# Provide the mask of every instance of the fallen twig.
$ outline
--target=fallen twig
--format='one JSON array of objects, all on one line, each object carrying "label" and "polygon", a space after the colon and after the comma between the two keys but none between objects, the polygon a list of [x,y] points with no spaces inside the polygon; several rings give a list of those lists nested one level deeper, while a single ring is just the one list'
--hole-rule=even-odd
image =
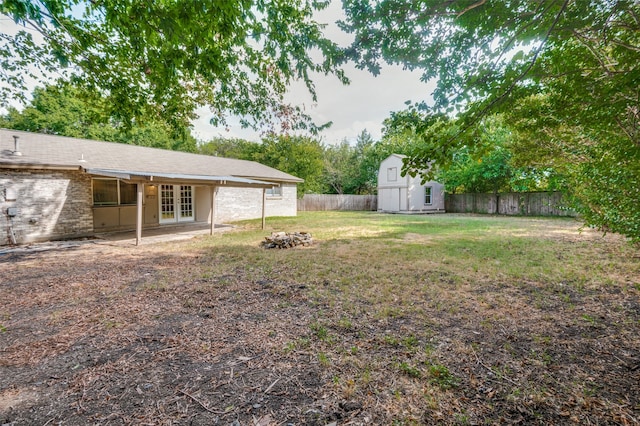
[{"label": "fallen twig", "polygon": [[[482,366],[492,373],[495,374],[495,372],[489,367],[482,362],[473,348],[472,347],[472,351],[476,359],[478,364]],[[511,383],[517,386],[519,386],[519,384],[511,379],[504,375],[500,377]]]},{"label": "fallen twig", "polygon": [[268,393],[275,385],[280,379],[281,378],[276,379],[264,392],[264,394]]},{"label": "fallen twig", "polygon": [[207,411],[214,414],[220,414],[218,415],[226,414],[229,412],[227,411],[221,411],[213,410],[209,408],[202,402],[199,399],[183,390],[179,390],[179,392],[189,397],[196,402],[203,408]]}]

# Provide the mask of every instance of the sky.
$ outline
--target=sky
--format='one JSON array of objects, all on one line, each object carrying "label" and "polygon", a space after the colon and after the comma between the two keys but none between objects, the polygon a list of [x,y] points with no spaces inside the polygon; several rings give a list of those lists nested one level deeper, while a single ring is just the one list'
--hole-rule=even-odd
[{"label": "sky", "polygon": [[[312,106],[310,97],[305,88],[294,88],[287,96],[294,103],[303,105],[316,124],[323,124],[327,122],[333,122],[332,126],[319,134],[325,144],[337,144],[345,139],[352,143],[365,128],[376,141],[380,139],[383,120],[389,116],[391,111],[398,111],[406,108],[405,101],[421,101],[430,99],[433,86],[421,82],[419,73],[406,71],[396,66],[385,66],[377,77],[365,71],[358,70],[353,67],[347,67],[347,76],[352,80],[349,86],[342,85],[335,77],[322,77],[314,80],[317,91],[317,102]],[[197,139],[206,140],[216,136],[229,137],[237,137],[257,141],[260,137],[260,133],[250,129],[243,129],[237,124],[238,120],[231,120],[228,129],[212,127],[209,123],[209,115],[206,109],[199,110],[200,118],[194,122],[193,134]]]},{"label": "sky", "polygon": [[[305,110],[318,126],[327,122],[334,122],[331,127],[321,132],[319,136],[325,144],[337,144],[345,140],[354,143],[358,135],[366,129],[375,140],[380,140],[383,120],[389,116],[391,112],[406,109],[405,101],[429,101],[436,84],[420,82],[420,73],[404,70],[399,66],[383,65],[381,73],[375,77],[367,71],[357,69],[350,64],[344,68],[347,76],[351,81],[350,86],[343,86],[335,76],[319,76],[313,80],[316,86],[317,101],[314,105],[304,85],[292,88],[285,99],[296,105],[304,105]],[[199,110],[200,119],[194,121],[193,135],[200,140],[207,140],[216,136],[241,138],[256,141],[260,140],[260,132],[249,129],[242,129],[238,124],[238,120],[231,119],[228,128],[215,128],[209,124],[210,115],[206,109]],[[327,24],[325,36],[343,46],[350,44],[351,36],[341,31],[334,23],[343,17],[340,0],[332,0],[331,5],[316,16],[318,22]]]},{"label": "sky", "polygon": [[[345,140],[354,143],[357,137],[363,130],[367,130],[375,140],[380,140],[383,120],[388,117],[392,111],[398,111],[406,108],[405,101],[429,101],[434,88],[434,83],[427,84],[420,81],[420,73],[404,70],[399,66],[383,65],[380,74],[375,77],[367,71],[359,70],[349,63],[344,69],[347,76],[351,81],[351,85],[345,86],[334,76],[319,76],[313,79],[317,94],[317,102],[312,102],[311,96],[303,84],[294,84],[284,99],[295,105],[303,106],[305,111],[318,126],[328,122],[334,123],[327,129],[322,131],[319,136],[324,144],[337,144]],[[241,138],[259,142],[262,133],[258,130],[242,129],[237,118],[230,117],[226,128],[212,126],[209,122],[212,115],[206,107],[197,111],[199,118],[194,120],[192,133],[198,140],[207,141],[214,137]],[[324,35],[343,46],[348,45],[351,39],[349,34],[343,33],[334,22],[343,17],[340,0],[332,0],[330,6],[317,14],[315,21],[328,24]],[[15,24],[6,17],[2,16],[2,32],[11,32],[16,30]]]}]

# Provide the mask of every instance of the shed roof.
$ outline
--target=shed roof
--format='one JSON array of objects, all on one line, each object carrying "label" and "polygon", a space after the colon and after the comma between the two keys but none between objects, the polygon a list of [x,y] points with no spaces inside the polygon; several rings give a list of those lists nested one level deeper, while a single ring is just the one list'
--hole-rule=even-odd
[{"label": "shed roof", "polygon": [[[205,180],[221,180],[226,177],[275,182],[302,182],[302,179],[256,162],[203,155],[118,143],[89,140],[5,129],[0,129],[0,166],[7,167],[53,168],[66,169],[110,171],[116,173],[139,176],[162,176],[174,178],[178,176],[186,179]],[[20,155],[15,155],[14,136],[18,136]],[[254,182],[259,185],[265,182]]]}]

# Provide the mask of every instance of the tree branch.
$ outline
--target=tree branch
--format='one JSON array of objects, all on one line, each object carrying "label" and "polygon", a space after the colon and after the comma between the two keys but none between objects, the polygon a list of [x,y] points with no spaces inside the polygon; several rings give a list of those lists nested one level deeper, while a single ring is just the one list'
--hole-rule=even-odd
[{"label": "tree branch", "polygon": [[465,13],[473,9],[481,6],[486,3],[486,0],[480,0],[480,1],[476,3],[469,6],[462,11],[458,13],[456,17],[458,18],[464,14]]},{"label": "tree branch", "polygon": [[542,41],[535,50],[532,58],[528,65],[511,83],[507,89],[494,99],[479,112],[474,115],[469,123],[461,128],[460,130],[451,140],[455,139],[461,134],[468,130],[471,126],[475,124],[483,117],[497,104],[507,97],[521,80],[531,71],[548,40],[551,34],[556,27],[560,19],[571,0],[564,0],[561,8],[555,17],[553,22],[547,31]]}]

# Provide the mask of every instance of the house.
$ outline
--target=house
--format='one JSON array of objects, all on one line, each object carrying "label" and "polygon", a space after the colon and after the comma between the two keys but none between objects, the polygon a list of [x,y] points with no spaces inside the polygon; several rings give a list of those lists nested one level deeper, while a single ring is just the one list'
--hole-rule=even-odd
[{"label": "house", "polygon": [[405,213],[428,213],[445,211],[444,198],[444,185],[431,180],[422,185],[420,176],[412,177],[408,175],[401,176],[404,155],[392,154],[381,162],[378,174],[378,212]]},{"label": "house", "polygon": [[138,146],[0,129],[0,245],[89,236],[99,232],[135,229],[138,243],[144,228],[190,223],[210,223],[212,234],[215,222],[275,216],[295,216],[297,212],[297,184],[303,180],[257,162],[224,158]]}]

